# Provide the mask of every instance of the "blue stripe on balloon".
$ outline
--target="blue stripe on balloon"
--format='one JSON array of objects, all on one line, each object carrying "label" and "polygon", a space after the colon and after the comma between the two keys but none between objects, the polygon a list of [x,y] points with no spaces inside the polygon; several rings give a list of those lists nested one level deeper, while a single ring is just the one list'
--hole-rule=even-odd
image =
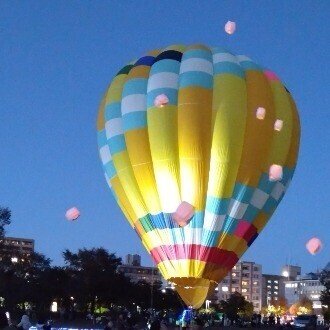
[{"label": "blue stripe on balloon", "polygon": [[102,131],[98,131],[97,135],[97,139],[99,148],[103,147],[103,146],[107,145],[107,140],[106,133],[105,129],[100,130]]},{"label": "blue stripe on balloon", "polygon": [[206,210],[211,213],[218,215],[225,215],[227,212],[230,200],[230,199],[219,198],[211,196],[207,196],[206,206]]},{"label": "blue stripe on balloon", "polygon": [[260,211],[259,209],[250,204],[249,204],[242,218],[250,223],[252,223],[255,219],[255,218]]},{"label": "blue stripe on balloon", "polygon": [[122,98],[124,98],[126,96],[134,94],[146,94],[147,90],[147,86],[148,80],[144,78],[135,78],[127,81],[124,86],[122,94]]},{"label": "blue stripe on balloon", "polygon": [[194,215],[190,222],[189,223],[189,227],[194,228],[203,228],[204,218],[204,211],[196,211]]},{"label": "blue stripe on balloon", "polygon": [[270,194],[275,184],[275,182],[269,180],[269,175],[265,173],[263,173],[260,178],[258,185],[258,188],[263,191]]},{"label": "blue stripe on balloon", "polygon": [[212,89],[213,87],[213,76],[207,73],[203,72],[193,71],[188,71],[190,72],[185,72],[180,74],[179,79],[179,88],[183,88],[191,86],[196,86],[203,87],[208,89]]},{"label": "blue stripe on balloon", "polygon": [[284,185],[292,178],[294,171],[294,169],[291,169],[287,167],[284,167],[283,170],[283,176],[281,181]]},{"label": "blue stripe on balloon", "polygon": [[145,56],[140,58],[135,62],[134,66],[144,65],[149,66],[151,66],[155,61],[155,57],[151,56]]},{"label": "blue stripe on balloon", "polygon": [[254,188],[238,183],[237,183],[234,188],[233,194],[233,198],[240,202],[247,203],[249,203],[252,197],[254,190]]},{"label": "blue stripe on balloon", "polygon": [[117,135],[108,139],[108,143],[110,150],[111,154],[113,155],[120,152],[124,150],[126,150],[126,144],[125,139],[123,134],[118,134],[120,135]]},{"label": "blue stripe on balloon", "polygon": [[167,88],[159,88],[149,92],[147,95],[147,108],[154,107],[154,102],[156,97],[161,94],[165,94],[168,97],[169,101],[168,105],[177,105],[178,99],[178,91],[177,89]]},{"label": "blue stripe on balloon", "polygon": [[117,173],[116,170],[112,161],[110,161],[104,165],[104,168],[108,177],[110,178],[108,179],[112,179]]},{"label": "blue stripe on balloon", "polygon": [[108,121],[112,119],[121,117],[121,102],[112,102],[114,103],[107,104],[105,107],[105,121]]},{"label": "blue stripe on balloon", "polygon": [[211,63],[213,62],[212,58],[212,54],[211,52],[207,50],[197,49],[190,49],[192,50],[188,50],[183,54],[182,61],[192,58],[199,58],[207,60],[211,62]]},{"label": "blue stripe on balloon", "polygon": [[233,234],[237,227],[240,220],[233,218],[229,216],[227,216],[225,222],[221,231],[221,232]]},{"label": "blue stripe on balloon", "polygon": [[126,114],[122,117],[123,121],[123,126],[124,132],[135,129],[143,128],[147,126],[147,116],[146,111],[134,111],[136,112],[131,112]]},{"label": "blue stripe on balloon", "polygon": [[154,75],[153,74],[165,72],[177,73],[178,75],[180,68],[180,62],[179,62],[175,60],[168,59],[164,59],[153,64],[153,65],[150,71],[150,76]]},{"label": "blue stripe on balloon", "polygon": [[205,229],[204,229],[202,234],[202,238],[201,245],[206,246],[212,247],[213,246],[217,246],[220,234],[220,232],[218,231],[212,231]]},{"label": "blue stripe on balloon", "polygon": [[214,55],[219,53],[219,54],[223,53],[227,53],[232,55],[235,56],[235,55],[231,53],[231,52],[224,48],[220,47],[212,47],[211,50],[213,54]]},{"label": "blue stripe on balloon", "polygon": [[253,70],[262,71],[262,68],[258,65],[252,61],[242,61],[241,60],[240,65],[244,70]]},{"label": "blue stripe on balloon", "polygon": [[244,71],[241,66],[235,63],[224,61],[223,62],[219,62],[214,64],[214,75],[221,74],[231,74],[239,77],[244,79],[245,78],[245,74]]},{"label": "blue stripe on balloon", "polygon": [[263,211],[268,214],[272,214],[275,210],[278,204],[278,203],[274,198],[270,196],[263,207]]}]

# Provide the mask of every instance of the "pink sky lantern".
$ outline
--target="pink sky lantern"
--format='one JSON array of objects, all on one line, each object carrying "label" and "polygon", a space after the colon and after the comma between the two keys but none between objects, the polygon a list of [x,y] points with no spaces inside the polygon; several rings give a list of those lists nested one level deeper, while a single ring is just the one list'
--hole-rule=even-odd
[{"label": "pink sky lantern", "polygon": [[79,210],[75,207],[73,207],[71,208],[66,211],[65,217],[66,215],[67,220],[72,221],[76,220],[80,215],[80,214]]},{"label": "pink sky lantern", "polygon": [[282,166],[274,164],[270,166],[269,171],[269,180],[272,181],[280,181],[282,179],[283,175],[283,170]]},{"label": "pink sky lantern", "polygon": [[159,108],[164,106],[169,103],[169,101],[168,97],[164,94],[161,94],[157,96],[154,101],[154,105]]},{"label": "pink sky lantern", "polygon": [[194,206],[193,206],[187,202],[183,201],[178,207],[176,211],[173,215],[173,218],[176,223],[181,227],[186,226],[194,215],[195,211],[195,210]]},{"label": "pink sky lantern", "polygon": [[226,33],[231,35],[235,32],[236,28],[236,23],[232,21],[228,21],[225,25],[225,29],[224,27]]},{"label": "pink sky lantern", "polygon": [[257,119],[262,120],[265,118],[266,113],[266,109],[262,107],[258,107],[256,111],[256,115]]},{"label": "pink sky lantern", "polygon": [[281,130],[283,127],[283,120],[277,119],[274,124],[274,130],[278,131],[282,131]]},{"label": "pink sky lantern", "polygon": [[322,248],[322,243],[320,239],[316,237],[312,237],[306,244],[306,248],[310,254],[314,255],[319,252]]}]

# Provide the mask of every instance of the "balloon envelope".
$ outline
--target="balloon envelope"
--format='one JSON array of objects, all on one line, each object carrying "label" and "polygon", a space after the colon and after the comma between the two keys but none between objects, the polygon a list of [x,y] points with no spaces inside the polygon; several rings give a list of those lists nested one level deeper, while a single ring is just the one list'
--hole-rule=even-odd
[{"label": "balloon envelope", "polygon": [[66,215],[67,220],[71,221],[75,220],[80,216],[80,212],[79,211],[76,207],[73,207],[69,209],[66,212],[65,217]]},{"label": "balloon envelope", "polygon": [[322,248],[322,243],[320,239],[315,237],[312,237],[306,244],[306,248],[309,252],[310,253],[314,255],[319,252]]},{"label": "balloon envelope", "polygon": [[[273,72],[264,69],[246,56],[233,54],[221,48],[212,48],[202,45],[174,45],[161,50],[154,50],[123,67],[113,79],[101,103],[97,122],[99,150],[107,182],[115,198],[126,217],[157,265],[164,278],[176,284],[176,289],[188,305],[199,307],[218,282],[222,280],[260,233],[283,197],[295,170],[298,151],[300,132],[298,113],[291,95]],[[189,222],[183,228],[174,220],[183,202],[188,203],[194,211]],[[276,181],[269,178],[270,167],[274,164],[281,167],[281,175]],[[165,94],[169,101],[161,107],[155,106],[155,97]],[[278,117],[286,123],[279,132],[274,130],[274,123]],[[262,121],[255,116],[258,107],[268,110]]]}]

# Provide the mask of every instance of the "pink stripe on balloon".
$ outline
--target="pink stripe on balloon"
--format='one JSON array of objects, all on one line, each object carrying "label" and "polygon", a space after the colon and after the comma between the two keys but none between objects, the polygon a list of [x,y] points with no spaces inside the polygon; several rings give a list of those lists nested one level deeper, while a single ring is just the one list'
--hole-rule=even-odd
[{"label": "pink stripe on balloon", "polygon": [[223,250],[216,247],[209,247],[201,245],[191,244],[176,244],[174,245],[163,245],[155,248],[150,251],[153,258],[157,264],[163,261],[170,260],[178,260],[187,259],[198,260],[219,265],[220,266],[231,268],[238,262],[238,258],[236,254],[232,251]]},{"label": "pink stripe on balloon", "polygon": [[248,242],[254,237],[257,232],[257,229],[252,224],[245,220],[240,220],[236,229],[235,230],[234,235],[242,238]]},{"label": "pink stripe on balloon", "polygon": [[278,81],[280,80],[277,75],[273,72],[269,70],[265,70],[267,71],[264,71],[264,73],[268,79],[269,80]]}]

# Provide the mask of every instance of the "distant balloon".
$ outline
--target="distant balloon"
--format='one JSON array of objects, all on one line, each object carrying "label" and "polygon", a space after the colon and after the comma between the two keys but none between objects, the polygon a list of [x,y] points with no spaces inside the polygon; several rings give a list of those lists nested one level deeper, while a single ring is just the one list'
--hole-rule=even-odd
[{"label": "distant balloon", "polygon": [[71,207],[73,208],[68,209],[65,215],[67,219],[67,220],[72,221],[76,220],[80,215],[80,214],[79,210],[75,207]]},{"label": "distant balloon", "polygon": [[231,35],[232,34],[235,32],[236,28],[236,23],[231,21],[228,21],[225,25],[225,29],[226,33]]},{"label": "distant balloon", "polygon": [[315,237],[312,237],[306,244],[306,249],[313,255],[314,255],[319,252],[322,248],[322,243],[320,239]]}]

